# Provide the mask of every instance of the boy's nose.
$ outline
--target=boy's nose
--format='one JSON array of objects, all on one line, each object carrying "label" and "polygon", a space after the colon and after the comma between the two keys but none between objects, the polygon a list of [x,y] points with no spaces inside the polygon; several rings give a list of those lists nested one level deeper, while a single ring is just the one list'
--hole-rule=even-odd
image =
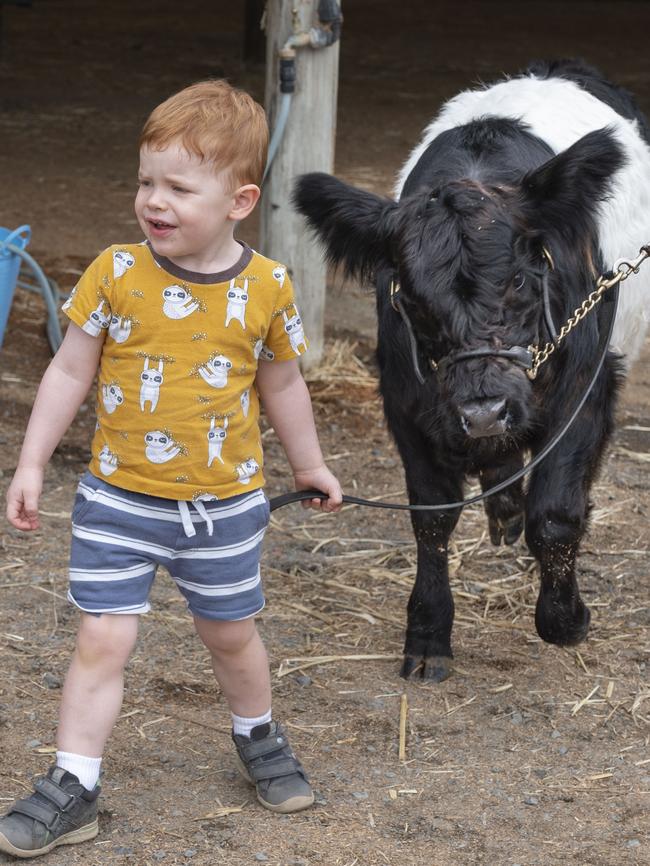
[{"label": "boy's nose", "polygon": [[150,189],[146,198],[147,206],[151,209],[160,210],[165,208],[165,203],[164,196],[161,190],[155,189]]},{"label": "boy's nose", "polygon": [[164,200],[160,194],[152,194],[148,201],[148,205],[150,209],[157,210],[163,210],[165,207]]}]

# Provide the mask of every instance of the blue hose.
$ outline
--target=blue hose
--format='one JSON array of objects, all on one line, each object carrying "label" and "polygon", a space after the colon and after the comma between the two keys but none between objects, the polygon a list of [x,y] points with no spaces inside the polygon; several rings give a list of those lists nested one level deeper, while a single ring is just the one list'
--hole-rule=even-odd
[{"label": "blue hose", "polygon": [[19,280],[17,284],[23,288],[32,291],[38,291],[42,295],[46,305],[48,316],[46,330],[49,344],[53,353],[56,353],[62,342],[62,333],[58,317],[58,300],[60,296],[56,283],[48,279],[34,258],[24,250],[13,244],[0,242],[0,246],[4,246],[7,250],[21,258],[24,264],[30,268],[37,285],[33,285]]},{"label": "blue hose", "polygon": [[278,114],[269,146],[267,161],[262,182],[263,183],[267,176],[274,158],[277,152],[284,133],[284,131],[289,114],[292,97],[292,93],[282,93],[281,95]]}]

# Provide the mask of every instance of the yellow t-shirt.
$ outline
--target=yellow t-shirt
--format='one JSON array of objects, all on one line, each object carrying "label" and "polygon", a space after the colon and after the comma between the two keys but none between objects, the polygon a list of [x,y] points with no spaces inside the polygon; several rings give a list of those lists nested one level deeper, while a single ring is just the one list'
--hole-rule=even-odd
[{"label": "yellow t-shirt", "polygon": [[232,269],[214,275],[188,272],[155,254],[147,242],[109,247],[89,266],[63,307],[68,317],[87,333],[104,341],[100,361],[97,400],[97,428],[93,439],[90,469],[93,474],[125,489],[178,500],[210,500],[247,492],[263,485],[263,458],[259,427],[259,401],[254,385],[258,363],[294,359],[306,350],[307,344],[286,268],[242,245],[242,257]]}]

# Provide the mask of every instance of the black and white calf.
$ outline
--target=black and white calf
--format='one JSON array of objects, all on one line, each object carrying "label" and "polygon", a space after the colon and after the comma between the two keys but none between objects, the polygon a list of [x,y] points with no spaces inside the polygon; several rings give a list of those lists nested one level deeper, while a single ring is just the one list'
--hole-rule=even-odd
[{"label": "black and white calf", "polygon": [[[596,366],[599,337],[606,319],[601,305],[578,325],[531,380],[512,348],[546,343],[593,289],[597,275],[612,268],[618,257],[636,257],[641,245],[650,243],[650,138],[646,123],[629,94],[604,80],[595,70],[576,61],[534,64],[523,75],[459,95],[444,105],[401,170],[394,200],[355,189],[326,174],[307,174],[298,180],[294,201],[325,245],[328,258],[351,274],[373,279],[378,311],[378,357],[385,414],[402,459],[411,504],[458,502],[466,475],[478,475],[484,491],[522,467],[524,453],[538,454],[577,404]],[[564,646],[582,641],[588,630],[589,612],[579,596],[574,561],[588,521],[590,488],[612,429],[615,397],[625,372],[641,349],[650,310],[650,263],[623,284],[610,352],[587,402],[561,442],[532,473],[526,490],[520,481],[485,502],[492,542],[514,543],[525,527],[526,541],[541,566],[541,586],[534,619],[540,637]],[[418,553],[417,575],[409,603],[403,672],[441,681],[450,673],[453,602],[448,580],[447,543],[461,512],[411,512]],[[390,283],[398,284],[404,318],[391,302]],[[413,350],[424,381],[415,374]]]}]

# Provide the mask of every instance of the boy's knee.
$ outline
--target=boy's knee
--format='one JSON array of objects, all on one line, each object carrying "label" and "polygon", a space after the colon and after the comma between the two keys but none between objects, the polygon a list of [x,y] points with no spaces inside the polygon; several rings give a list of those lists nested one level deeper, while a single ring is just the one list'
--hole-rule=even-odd
[{"label": "boy's knee", "polygon": [[216,655],[237,653],[246,647],[248,643],[256,637],[256,627],[253,619],[234,621],[213,621],[195,618],[197,631],[208,650]]},{"label": "boy's knee", "polygon": [[108,614],[97,616],[83,614],[77,637],[77,652],[83,661],[90,662],[113,659],[117,662],[125,663],[134,647],[137,636],[138,616],[124,616]]}]

